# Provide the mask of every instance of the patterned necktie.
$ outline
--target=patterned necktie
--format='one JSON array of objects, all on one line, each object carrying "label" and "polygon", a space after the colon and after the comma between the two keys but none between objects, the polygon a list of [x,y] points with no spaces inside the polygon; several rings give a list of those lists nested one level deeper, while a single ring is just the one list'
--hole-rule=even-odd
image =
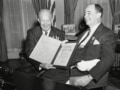
[{"label": "patterned necktie", "polygon": [[89,35],[90,34],[90,30],[88,30],[87,34],[83,39],[83,40],[79,42],[79,45],[85,41]]}]

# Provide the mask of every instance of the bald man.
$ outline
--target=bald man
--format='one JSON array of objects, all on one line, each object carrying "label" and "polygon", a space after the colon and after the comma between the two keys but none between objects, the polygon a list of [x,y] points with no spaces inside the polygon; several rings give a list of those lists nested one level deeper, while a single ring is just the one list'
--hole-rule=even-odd
[{"label": "bald man", "polygon": [[[85,12],[84,16],[86,24],[89,26],[89,29],[84,32],[83,35],[79,36],[76,48],[73,55],[71,59],[72,63],[71,61],[72,68],[71,72],[71,76],[68,82],[70,84],[76,86],[81,86],[85,87],[89,89],[92,88],[101,87],[101,89],[99,90],[103,90],[103,88],[102,87],[106,85],[106,81],[107,73],[109,72],[110,68],[112,65],[115,59],[115,40],[116,42],[115,37],[113,31],[104,26],[102,23],[103,10],[101,6],[98,4],[91,4],[93,5],[89,5],[85,10]],[[87,36],[87,37],[85,40],[83,39]],[[89,33],[88,37],[87,35],[88,33]]]},{"label": "bald man", "polygon": [[[38,20],[40,24],[40,26],[37,26],[29,30],[27,34],[26,45],[25,52],[28,58],[30,54],[38,41],[40,39],[41,35],[46,33],[47,31],[47,36],[52,37],[56,38],[54,39],[58,39],[62,41],[63,41],[65,37],[65,33],[61,30],[59,30],[59,29],[52,26],[52,19],[53,19],[52,15],[50,11],[46,9],[44,9],[40,11],[39,14],[39,18]],[[56,69],[53,65],[49,64],[41,63],[35,61],[31,59],[29,59],[29,60],[34,67],[38,70],[42,68],[42,70],[43,68],[45,72],[41,75],[42,77],[47,78],[60,82],[65,83],[65,82],[68,78],[69,74],[67,71],[60,69]]]}]

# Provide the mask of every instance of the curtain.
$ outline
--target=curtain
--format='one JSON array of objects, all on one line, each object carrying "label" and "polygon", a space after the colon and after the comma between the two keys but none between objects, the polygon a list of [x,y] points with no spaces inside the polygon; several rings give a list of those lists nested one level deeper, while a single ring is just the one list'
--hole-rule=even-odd
[{"label": "curtain", "polygon": [[120,0],[109,0],[111,8],[111,10],[113,18],[113,29],[115,24],[120,24]]},{"label": "curtain", "polygon": [[21,47],[21,42],[23,39],[23,34],[22,19],[22,15],[24,14],[21,14],[22,9],[20,8],[21,6],[21,1],[19,0],[3,0],[4,2],[4,14],[3,12],[4,16],[4,24],[5,32],[6,36],[7,46],[8,59],[12,59],[11,56],[12,55],[16,57],[14,58],[19,58],[16,56],[19,56],[19,52]]},{"label": "curtain", "polygon": [[[120,33],[119,29],[118,31],[115,31],[115,26],[116,24],[120,24],[120,0],[109,0],[111,8],[112,15],[113,17],[113,21],[112,26],[114,27],[112,27],[115,32],[117,32],[116,34],[118,41],[119,39],[119,31]],[[120,56],[119,52],[120,48],[119,44],[117,44],[115,50],[116,56],[115,57],[116,59],[113,65],[112,69],[115,70],[120,70],[119,66],[120,68]]]},{"label": "curtain", "polygon": [[32,0],[33,6],[37,15],[38,18],[39,11],[42,9],[46,9],[47,7],[47,0]]},{"label": "curtain", "polygon": [[65,24],[73,24],[74,22],[74,15],[75,9],[77,5],[78,0],[64,0],[64,11],[65,15],[64,20],[65,18],[64,22],[65,20]]},{"label": "curtain", "polygon": [[4,29],[3,24],[3,15],[2,17],[3,13],[3,0],[0,0],[0,62],[4,62],[7,61],[8,56],[7,58],[7,52],[6,41]]},{"label": "curtain", "polygon": [[3,0],[3,5],[4,3],[3,7],[4,11],[3,9],[3,20],[5,32],[6,37],[7,47],[8,59],[14,59],[19,58],[19,52],[20,52],[22,47],[22,43],[26,37],[27,33],[27,29],[28,30],[32,27],[34,23],[37,19],[37,17],[33,7],[32,0]]}]

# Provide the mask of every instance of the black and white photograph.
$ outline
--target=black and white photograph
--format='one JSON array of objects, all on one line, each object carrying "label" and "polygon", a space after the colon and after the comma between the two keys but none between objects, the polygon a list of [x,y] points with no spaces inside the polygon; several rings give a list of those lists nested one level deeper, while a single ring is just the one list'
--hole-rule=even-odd
[{"label": "black and white photograph", "polygon": [[120,90],[120,0],[0,0],[0,90]]}]

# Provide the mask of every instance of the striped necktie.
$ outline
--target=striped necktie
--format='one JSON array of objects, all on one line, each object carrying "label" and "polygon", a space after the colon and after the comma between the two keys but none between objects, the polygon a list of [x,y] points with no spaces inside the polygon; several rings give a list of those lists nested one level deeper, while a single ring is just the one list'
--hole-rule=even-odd
[{"label": "striped necktie", "polygon": [[79,45],[85,41],[89,35],[90,34],[90,30],[88,30],[87,34],[80,42],[79,40],[79,44],[77,45]]}]

